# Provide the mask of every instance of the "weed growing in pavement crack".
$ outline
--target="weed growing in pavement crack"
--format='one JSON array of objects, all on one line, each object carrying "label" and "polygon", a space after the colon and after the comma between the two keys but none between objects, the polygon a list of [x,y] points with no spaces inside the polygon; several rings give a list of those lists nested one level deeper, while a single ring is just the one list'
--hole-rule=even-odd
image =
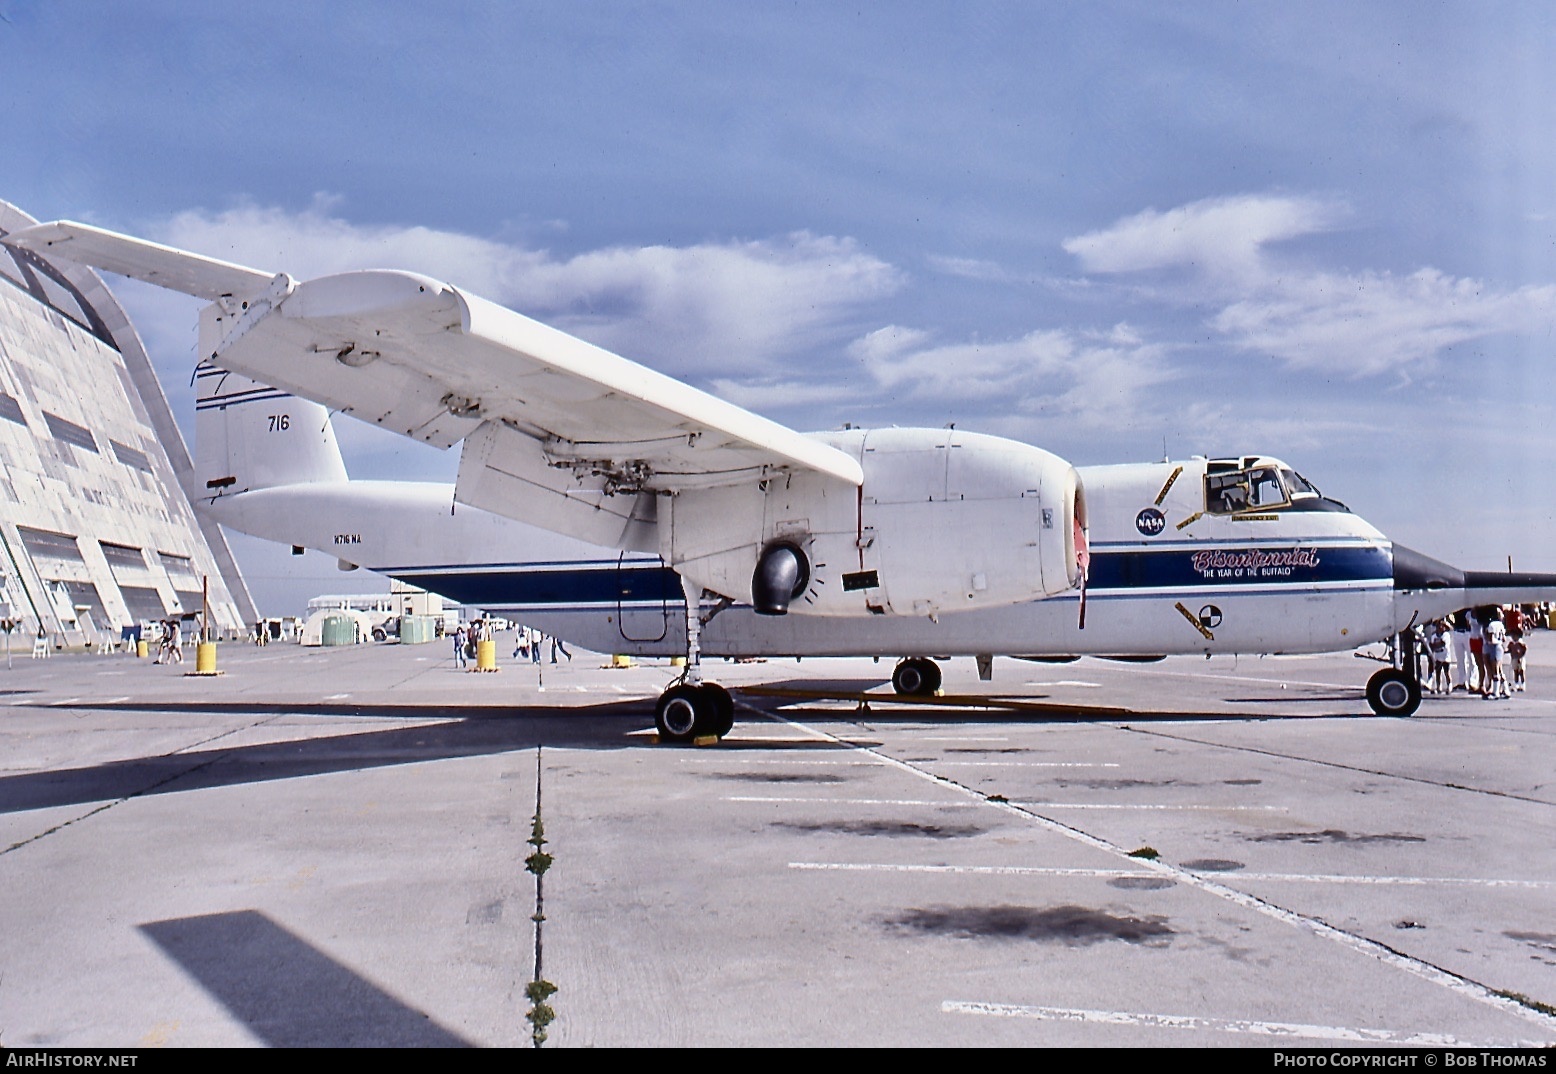
[{"label": "weed growing in pavement crack", "polygon": [[537,744],[536,759],[536,805],[532,823],[532,833],[527,842],[534,848],[525,861],[525,867],[535,878],[535,910],[531,917],[534,927],[534,973],[532,981],[525,986],[525,994],[532,1005],[525,1018],[531,1025],[532,1045],[539,1049],[547,1038],[547,1028],[557,1015],[547,1001],[559,990],[556,985],[544,979],[542,972],[543,962],[542,928],[545,920],[543,896],[543,877],[554,861],[554,857],[543,850],[546,843],[542,817],[542,765],[541,748]]}]

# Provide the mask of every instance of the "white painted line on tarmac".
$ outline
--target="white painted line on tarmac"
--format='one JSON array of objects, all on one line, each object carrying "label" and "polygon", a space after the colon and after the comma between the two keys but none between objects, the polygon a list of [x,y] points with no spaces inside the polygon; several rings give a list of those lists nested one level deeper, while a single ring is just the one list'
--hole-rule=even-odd
[{"label": "white painted line on tarmac", "polygon": [[892,806],[924,806],[940,808],[977,808],[981,803],[973,801],[964,801],[852,798],[816,797],[748,796],[728,796],[723,800],[731,802],[805,804]]},{"label": "white painted line on tarmac", "polygon": [[814,760],[778,758],[734,758],[717,755],[698,755],[679,758],[682,763],[716,762],[722,764],[769,766],[840,766],[885,767],[885,762],[874,759],[818,759]]},{"label": "white painted line on tarmac", "polygon": [[348,699],[350,697],[350,693],[340,693],[338,694],[327,695],[322,699],[328,701]]},{"label": "white painted line on tarmac", "polygon": [[[885,872],[1008,875],[1119,877],[1143,877],[1155,875],[1141,870],[1020,866],[970,866],[874,863],[788,862],[790,869],[836,871],[881,871]],[[1214,874],[1225,880],[1283,881],[1317,883],[1420,886],[1439,885],[1483,886],[1497,888],[1546,889],[1556,887],[1556,882],[1548,881],[1500,879],[1281,874],[1236,872]],[[1196,877],[1208,874],[1193,872]]]},{"label": "white painted line on tarmac", "polygon": [[[1438,986],[1457,995],[1532,1022],[1548,1032],[1556,1029],[1556,1017],[1528,1006],[1472,980],[1453,974],[1427,961],[1409,956],[1361,935],[1345,931],[1314,916],[1304,914],[1159,860],[1140,860],[1141,867],[1165,877],[1177,879],[1242,908],[1321,936],[1364,956]],[[1128,858],[1128,852],[1110,841],[1034,811],[1039,807],[988,798],[977,790],[883,754],[875,749],[855,745],[792,720],[787,722],[795,728],[850,746],[864,754],[882,757],[904,773],[922,781],[966,796],[968,807],[989,806],[1028,821],[1049,832],[1063,836],[1079,844],[1121,858]]]},{"label": "white painted line on tarmac", "polygon": [[1152,874],[1137,870],[1055,867],[1009,866],[970,866],[868,863],[788,862],[790,869],[814,871],[849,871],[1017,876],[1061,876],[1107,878],[1152,878]]},{"label": "white painted line on tarmac", "polygon": [[760,732],[755,728],[748,726],[744,734],[738,725],[736,730],[723,741],[752,745],[793,743],[818,746],[839,741],[819,735],[811,737],[797,737],[776,735]]},{"label": "white painted line on tarmac", "polygon": [[1021,801],[1015,804],[1034,809],[1111,810],[1168,811],[1210,811],[1215,812],[1232,811],[1285,812],[1289,807],[1269,805],[1230,805],[1150,803],[1139,804],[1036,802]]},{"label": "white painted line on tarmac", "polygon": [[[941,1009],[945,1013],[1108,1024],[1154,1028],[1167,1028],[1250,1034],[1260,1036],[1362,1042],[1433,1047],[1460,1047],[1466,1043],[1450,1035],[1429,1033],[1415,1033],[1380,1029],[1224,1019],[1189,1016],[958,1001],[944,1001]],[[1482,1045],[1482,1047],[1514,1047],[1518,1044]]]},{"label": "white painted line on tarmac", "polygon": [[1177,672],[1161,670],[1142,670],[1135,673],[1176,677],[1264,684],[1286,684],[1322,687],[1340,690],[1355,691],[1359,688],[1353,683],[1339,683],[1304,680],[1266,678],[1261,677],[1200,672]]},{"label": "white painted line on tarmac", "polygon": [[[1254,873],[1236,871],[1215,873],[1222,881],[1245,880],[1271,882],[1286,882],[1336,884],[1422,886],[1437,885],[1455,885],[1506,888],[1544,889],[1556,887],[1556,881],[1485,878],[1382,876]],[[1196,877],[1208,874],[1191,871]]]},{"label": "white painted line on tarmac", "polygon": [[1063,762],[1003,761],[979,761],[944,759],[937,759],[933,764],[972,767],[1060,768],[1120,768],[1119,763]]}]

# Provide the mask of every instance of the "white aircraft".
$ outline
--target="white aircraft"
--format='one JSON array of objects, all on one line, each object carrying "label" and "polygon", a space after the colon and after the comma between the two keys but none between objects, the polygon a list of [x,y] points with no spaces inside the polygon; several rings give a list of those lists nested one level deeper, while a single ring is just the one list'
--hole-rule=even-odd
[{"label": "white aircraft", "polygon": [[[1316,653],[1390,641],[1394,660],[1367,682],[1367,700],[1378,714],[1410,715],[1421,701],[1411,627],[1468,606],[1556,600],[1556,575],[1463,572],[1396,544],[1278,460],[1263,456],[1077,468],[1036,446],[953,429],[855,429],[803,435],[453,286],[405,271],[353,271],[303,282],[64,220],[14,232],[4,242],[202,297],[197,436],[200,507],[237,530],[312,549],[505,615],[600,652],[687,656],[686,672],[658,698],[656,726],[672,742],[727,734],[734,721],[730,694],[702,677],[700,655],[857,655],[902,657],[891,678],[899,693],[934,693],[941,673],[931,657],[974,656],[987,679],[994,656],[1155,658],[1182,653]],[[329,422],[333,409],[444,449],[463,442],[456,484],[349,481]],[[547,543],[531,526],[573,539],[569,547],[537,563],[528,551]]]}]

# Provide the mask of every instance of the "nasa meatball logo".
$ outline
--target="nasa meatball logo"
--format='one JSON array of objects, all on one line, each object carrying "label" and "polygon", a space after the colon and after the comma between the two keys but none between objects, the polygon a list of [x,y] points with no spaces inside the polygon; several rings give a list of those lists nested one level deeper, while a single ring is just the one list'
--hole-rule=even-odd
[{"label": "nasa meatball logo", "polygon": [[1154,536],[1160,534],[1165,529],[1165,517],[1161,511],[1154,507],[1149,507],[1139,512],[1136,518],[1135,523],[1138,531],[1145,536]]}]

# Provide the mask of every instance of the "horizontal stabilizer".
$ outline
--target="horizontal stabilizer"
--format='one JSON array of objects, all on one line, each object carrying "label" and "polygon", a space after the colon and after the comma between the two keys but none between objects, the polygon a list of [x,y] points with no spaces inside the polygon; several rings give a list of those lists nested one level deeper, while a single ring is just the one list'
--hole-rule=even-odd
[{"label": "horizontal stabilizer", "polygon": [[264,291],[276,275],[71,221],[55,221],[16,231],[4,238],[7,244],[151,283],[168,289],[213,301],[226,297],[239,297]]}]

